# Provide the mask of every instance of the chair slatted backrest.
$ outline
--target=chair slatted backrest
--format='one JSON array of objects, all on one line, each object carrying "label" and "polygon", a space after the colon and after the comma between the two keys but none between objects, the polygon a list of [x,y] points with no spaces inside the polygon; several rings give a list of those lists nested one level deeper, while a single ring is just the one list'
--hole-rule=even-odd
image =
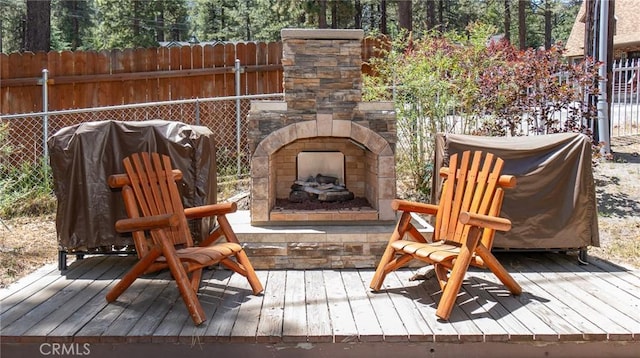
[{"label": "chair slatted backrest", "polygon": [[[490,153],[484,153],[476,150],[471,157],[471,151],[464,151],[461,157],[457,154],[451,155],[449,165],[440,200],[440,209],[436,217],[434,234],[436,235],[435,240],[442,240],[459,244],[466,240],[470,226],[461,224],[458,220],[460,213],[464,211],[474,213],[495,216],[499,215],[504,194],[499,182],[504,161]],[[482,242],[489,249],[492,245],[494,230],[487,230],[483,233]]]},{"label": "chair slatted backrest", "polygon": [[[147,216],[174,213],[179,214],[180,222],[177,227],[166,229],[165,233],[170,237],[175,245],[193,246],[193,242],[184,213],[184,209],[179,191],[176,182],[178,180],[172,167],[170,158],[163,154],[142,152],[134,154],[124,159],[123,162],[129,181],[130,192],[133,192],[137,206],[143,216]],[[128,212],[130,217],[138,216],[138,213]],[[126,188],[122,190],[127,196]],[[135,244],[138,246],[138,239]]]}]

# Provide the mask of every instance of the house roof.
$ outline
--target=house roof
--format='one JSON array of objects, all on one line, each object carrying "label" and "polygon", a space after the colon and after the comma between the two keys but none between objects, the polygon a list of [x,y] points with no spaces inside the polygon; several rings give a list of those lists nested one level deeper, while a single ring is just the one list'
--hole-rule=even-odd
[{"label": "house roof", "polygon": [[[640,45],[640,11],[638,11],[638,0],[615,0],[615,31],[613,40],[614,44],[614,48],[617,47]],[[583,1],[566,44],[566,49],[565,56],[572,57],[583,56],[584,52],[585,20],[585,6],[586,1]]]}]

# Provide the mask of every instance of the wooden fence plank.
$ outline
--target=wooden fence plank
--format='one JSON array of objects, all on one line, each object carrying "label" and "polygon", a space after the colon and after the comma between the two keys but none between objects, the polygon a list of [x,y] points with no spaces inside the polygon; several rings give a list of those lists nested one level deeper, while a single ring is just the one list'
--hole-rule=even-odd
[{"label": "wooden fence plank", "polygon": [[[216,68],[223,68],[227,66],[225,62],[226,58],[225,53],[227,46],[223,44],[215,44],[213,51],[213,61]],[[216,97],[225,96],[226,92],[225,88],[227,75],[225,74],[214,74],[214,89],[213,95]]]},{"label": "wooden fence plank", "polygon": [[[256,46],[256,65],[268,65],[268,48],[266,43],[257,43]],[[256,77],[256,87],[255,92],[260,94],[267,93],[264,89],[267,84],[268,78],[268,73],[265,71],[260,71],[255,73]]]},{"label": "wooden fence plank", "polygon": [[[219,92],[219,96],[235,96],[235,77],[234,73],[224,74],[224,84],[222,88],[222,92]],[[224,44],[224,66],[227,67],[234,68],[235,64],[235,59],[240,57],[236,52],[236,47],[232,44]]]},{"label": "wooden fence plank", "polygon": [[[113,85],[112,80],[107,82],[100,82],[98,86],[97,93],[97,101],[96,105],[100,107],[105,106],[111,105],[111,96]],[[95,68],[96,74],[111,74],[111,55],[110,51],[104,50],[98,53],[96,57],[96,64]]]},{"label": "wooden fence plank", "polygon": [[[256,71],[245,71],[245,81],[246,85],[245,90],[242,95],[253,93],[257,93],[258,84],[257,86],[258,77]],[[253,66],[257,64],[257,51],[256,44],[252,42],[245,44],[245,49],[244,66]]]},{"label": "wooden fence plank", "polygon": [[[171,69],[171,65],[170,48],[163,47],[158,49],[157,55],[158,59],[158,71],[166,71]],[[170,97],[171,88],[170,86],[171,82],[171,78],[159,78],[158,81],[158,101],[167,101]]]},{"label": "wooden fence plank", "polygon": [[[214,97],[214,92],[216,76],[214,75],[209,75],[207,76],[203,76],[200,82],[200,91],[202,98]],[[216,67],[215,62],[215,47],[211,45],[205,45],[202,50],[202,67],[207,69]]]}]

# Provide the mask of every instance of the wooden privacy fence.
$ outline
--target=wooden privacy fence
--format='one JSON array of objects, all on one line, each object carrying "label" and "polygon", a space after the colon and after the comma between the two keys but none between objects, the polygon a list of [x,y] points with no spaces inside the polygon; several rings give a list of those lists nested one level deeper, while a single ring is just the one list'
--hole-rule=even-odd
[{"label": "wooden privacy fence", "polygon": [[[104,51],[31,53],[0,54],[0,114],[30,113],[43,111],[42,96],[43,68],[48,70],[48,111],[197,98],[207,98],[228,96],[282,93],[282,42],[251,42],[247,43],[219,43],[214,45],[148,48]],[[363,60],[368,59],[374,52],[374,40],[364,39]],[[236,58],[239,62],[242,83],[240,93],[236,93],[234,82]]]}]

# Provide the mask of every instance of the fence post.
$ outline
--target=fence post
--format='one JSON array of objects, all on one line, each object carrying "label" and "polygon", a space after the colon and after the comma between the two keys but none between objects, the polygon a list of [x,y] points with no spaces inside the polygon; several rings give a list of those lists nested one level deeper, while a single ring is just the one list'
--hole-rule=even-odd
[{"label": "fence post", "polygon": [[200,105],[199,98],[196,98],[195,107],[195,123],[196,125],[200,125]]},{"label": "fence post", "polygon": [[241,146],[240,142],[241,138],[241,102],[240,97],[241,93],[240,74],[241,74],[240,61],[239,59],[235,59],[235,66],[234,70],[235,74],[235,81],[236,103],[236,141],[237,149],[236,147],[237,163],[237,178],[240,179],[241,171]]},{"label": "fence post", "polygon": [[42,73],[42,99],[43,103],[42,107],[43,115],[43,145],[44,161],[44,165],[45,177],[48,178],[48,149],[47,145],[48,131],[48,70],[43,68]]}]

